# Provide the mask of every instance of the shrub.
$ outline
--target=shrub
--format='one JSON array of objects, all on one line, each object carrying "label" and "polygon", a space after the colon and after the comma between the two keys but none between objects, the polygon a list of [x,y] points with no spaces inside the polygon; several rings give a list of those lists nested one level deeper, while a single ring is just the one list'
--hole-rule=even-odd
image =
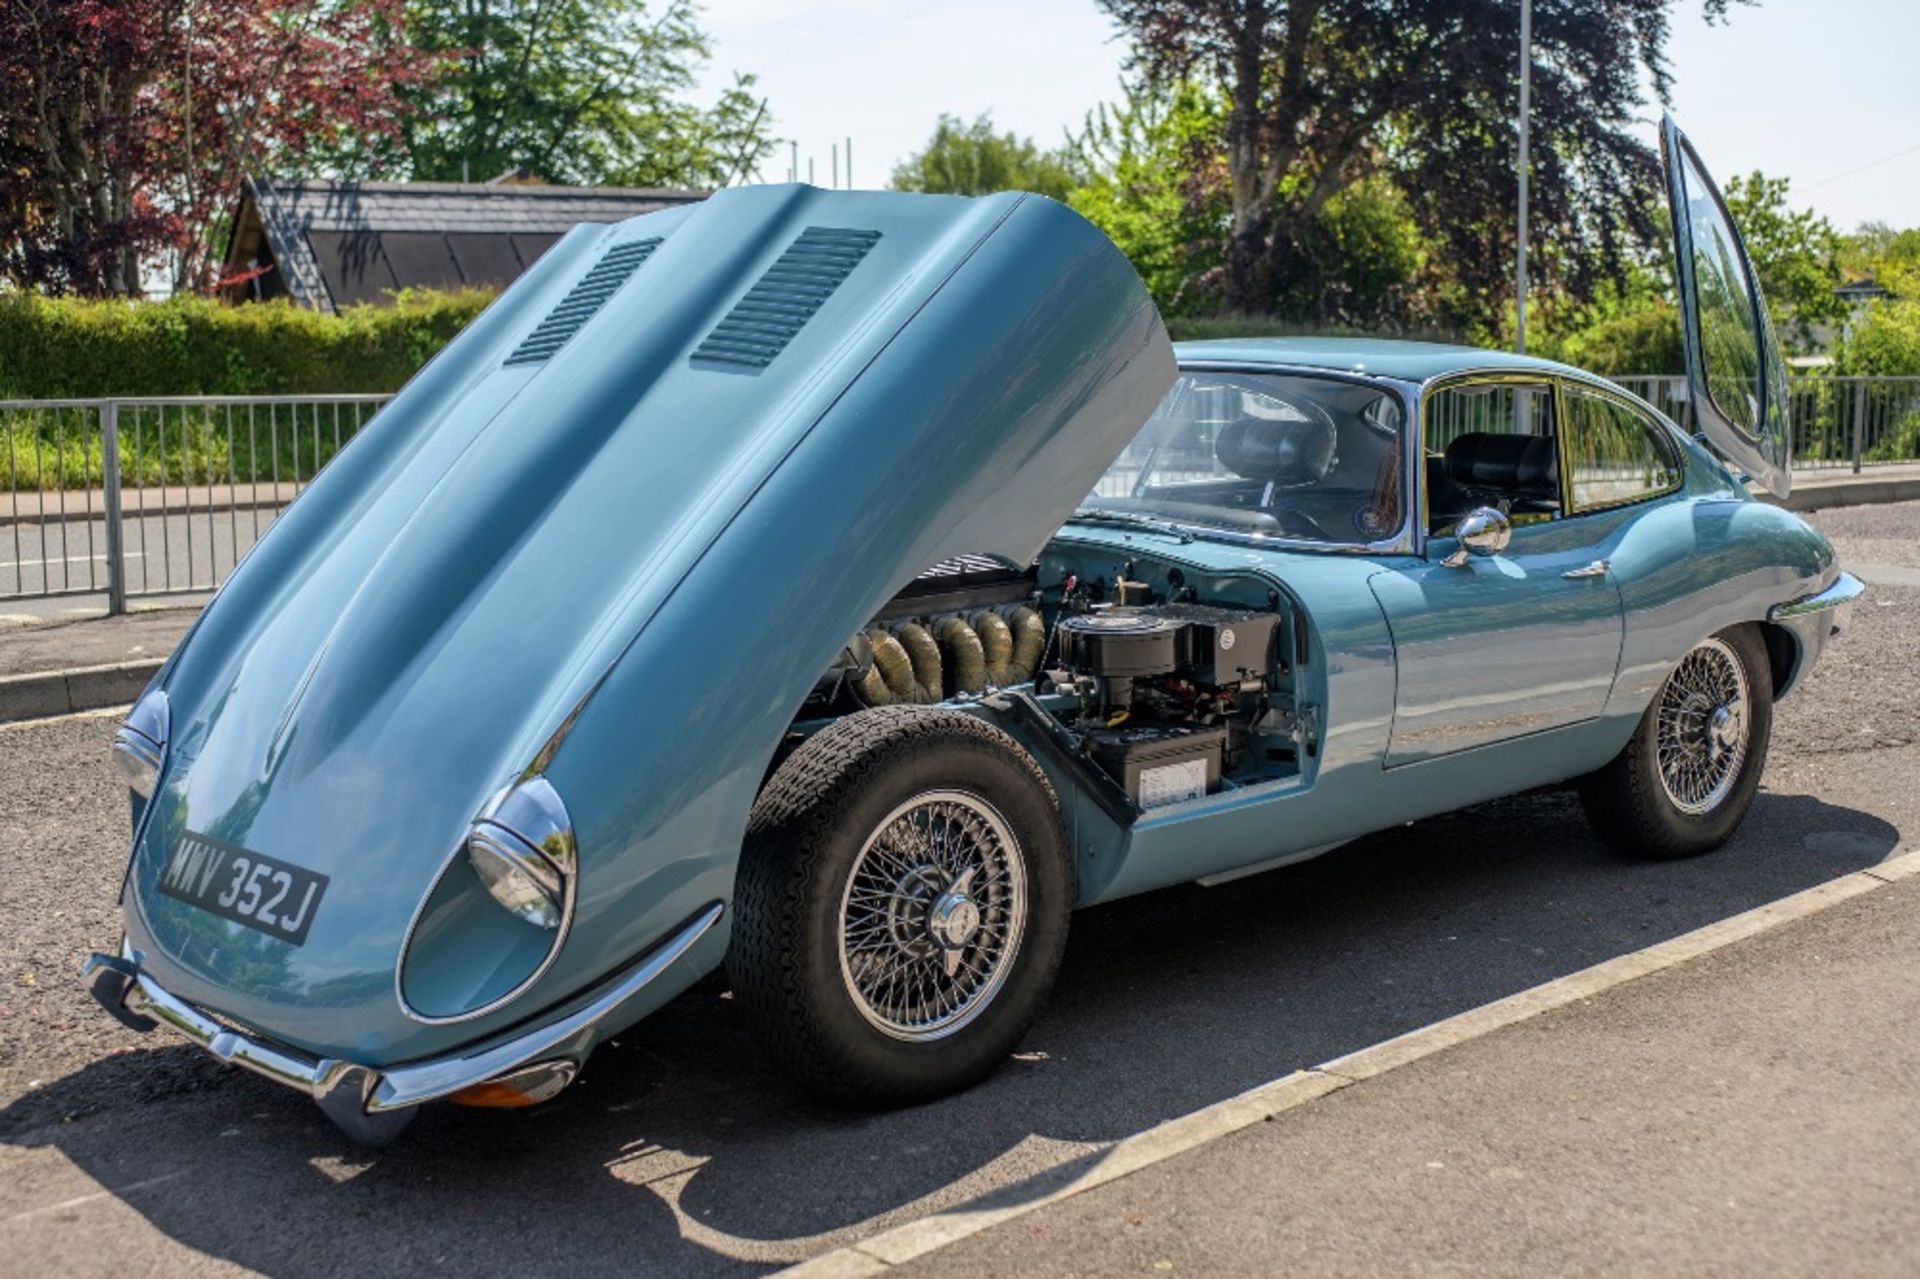
[{"label": "shrub", "polygon": [[482,291],[443,292],[407,291],[387,306],[355,306],[330,316],[280,302],[231,306],[203,298],[181,297],[162,302],[49,298],[27,293],[0,296],[0,398],[29,399],[231,394],[280,395],[394,391],[482,310],[493,295]]}]

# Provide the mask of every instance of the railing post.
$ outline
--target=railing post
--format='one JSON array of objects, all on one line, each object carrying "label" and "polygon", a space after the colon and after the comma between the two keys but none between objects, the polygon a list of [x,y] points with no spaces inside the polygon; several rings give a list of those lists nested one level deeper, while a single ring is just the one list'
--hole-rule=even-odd
[{"label": "railing post", "polygon": [[107,572],[108,615],[115,616],[126,613],[127,595],[118,428],[118,401],[107,400],[100,403],[106,568]]},{"label": "railing post", "polygon": [[1851,438],[1851,450],[1852,470],[1854,474],[1859,474],[1862,469],[1864,446],[1866,384],[1864,378],[1855,378],[1854,383],[1853,416]]}]

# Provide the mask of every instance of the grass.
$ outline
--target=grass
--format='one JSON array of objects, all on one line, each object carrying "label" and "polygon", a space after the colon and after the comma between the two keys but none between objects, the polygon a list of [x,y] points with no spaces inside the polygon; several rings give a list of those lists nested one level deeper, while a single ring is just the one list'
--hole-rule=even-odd
[{"label": "grass", "polygon": [[[248,408],[243,405],[122,407],[119,425],[120,463],[124,486],[302,481],[314,475],[373,413],[372,403],[311,403]],[[0,418],[0,486],[10,491],[85,489],[103,485],[102,437],[97,409],[8,410]]]}]

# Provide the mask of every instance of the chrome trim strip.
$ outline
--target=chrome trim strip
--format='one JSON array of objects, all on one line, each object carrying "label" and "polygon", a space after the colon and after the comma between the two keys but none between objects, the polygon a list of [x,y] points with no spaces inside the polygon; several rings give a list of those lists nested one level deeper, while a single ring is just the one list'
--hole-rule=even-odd
[{"label": "chrome trim strip", "polygon": [[336,1059],[315,1057],[233,1030],[166,991],[139,967],[139,957],[123,939],[121,955],[91,954],[82,966],[83,976],[107,969],[130,973],[124,998],[126,1009],[164,1024],[218,1058],[304,1092],[325,1104],[342,1087],[362,1090],[360,1109],[371,1114],[402,1109],[446,1096],[498,1076],[556,1050],[584,1047],[571,1043],[660,976],[721,920],[725,907],[716,901],[600,995],[570,1014],[493,1046],[379,1070]]},{"label": "chrome trim strip", "polygon": [[1768,613],[1768,620],[1777,622],[1841,607],[1852,602],[1864,593],[1866,585],[1852,575],[1842,571],[1831,585],[1818,593],[1773,606]]}]

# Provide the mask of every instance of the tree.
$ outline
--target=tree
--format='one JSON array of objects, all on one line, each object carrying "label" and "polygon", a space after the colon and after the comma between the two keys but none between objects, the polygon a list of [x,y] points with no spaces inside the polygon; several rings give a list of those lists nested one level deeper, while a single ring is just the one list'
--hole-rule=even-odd
[{"label": "tree", "polygon": [[396,135],[402,111],[396,92],[431,70],[401,35],[397,0],[84,0],[7,0],[0,13],[0,272],[16,285],[57,292],[139,294],[143,265],[168,256],[176,288],[206,283],[217,251],[217,228],[230,211],[246,171],[272,169],[348,137],[376,140]]},{"label": "tree", "polygon": [[1213,161],[1220,111],[1217,99],[1197,83],[1183,82],[1170,86],[1128,83],[1122,102],[1101,106],[1087,116],[1083,130],[1070,140],[1073,167],[1085,175],[1067,201],[1111,238],[1129,257],[1165,315],[1186,315],[1217,308],[1220,259],[1215,230],[1226,214],[1219,182],[1204,171]]},{"label": "tree", "polygon": [[[1312,277],[1337,251],[1320,232],[1322,215],[1337,197],[1372,178],[1388,182],[1484,317],[1508,297],[1516,179],[1511,121],[1517,108],[1516,12],[1511,0],[1100,0],[1134,44],[1133,67],[1158,83],[1200,77],[1217,85],[1225,103],[1219,145],[1228,209],[1224,238],[1226,304],[1249,314],[1273,313],[1287,281]],[[1669,88],[1664,52],[1673,0],[1537,0],[1534,6],[1533,215],[1534,234],[1555,249],[1530,258],[1540,283],[1584,297],[1619,268],[1628,249],[1656,233],[1644,196],[1658,178],[1654,157],[1632,134],[1643,69],[1662,98]],[[1709,17],[1723,17],[1730,0],[1703,0]]]},{"label": "tree", "polygon": [[1729,210],[1750,256],[1777,331],[1789,347],[1803,352],[1815,346],[1815,326],[1840,324],[1847,317],[1848,303],[1834,291],[1841,282],[1841,237],[1829,220],[1809,210],[1793,211],[1787,203],[1789,180],[1768,178],[1758,171],[1731,179],[1723,190]]},{"label": "tree", "polygon": [[1064,201],[1077,182],[1070,153],[1041,150],[1032,140],[1009,133],[996,133],[989,114],[983,113],[970,124],[943,113],[927,146],[896,166],[891,180],[895,190],[964,195],[980,195],[1009,190],[1030,191]]},{"label": "tree", "polygon": [[406,0],[406,19],[413,40],[448,59],[448,71],[408,91],[412,111],[400,149],[418,179],[481,181],[519,168],[557,182],[638,186],[710,187],[727,185],[752,175],[776,144],[765,102],[754,93],[754,78],[741,75],[711,108],[689,102],[695,71],[711,54],[693,0],[666,0],[655,7],[644,0]]}]

